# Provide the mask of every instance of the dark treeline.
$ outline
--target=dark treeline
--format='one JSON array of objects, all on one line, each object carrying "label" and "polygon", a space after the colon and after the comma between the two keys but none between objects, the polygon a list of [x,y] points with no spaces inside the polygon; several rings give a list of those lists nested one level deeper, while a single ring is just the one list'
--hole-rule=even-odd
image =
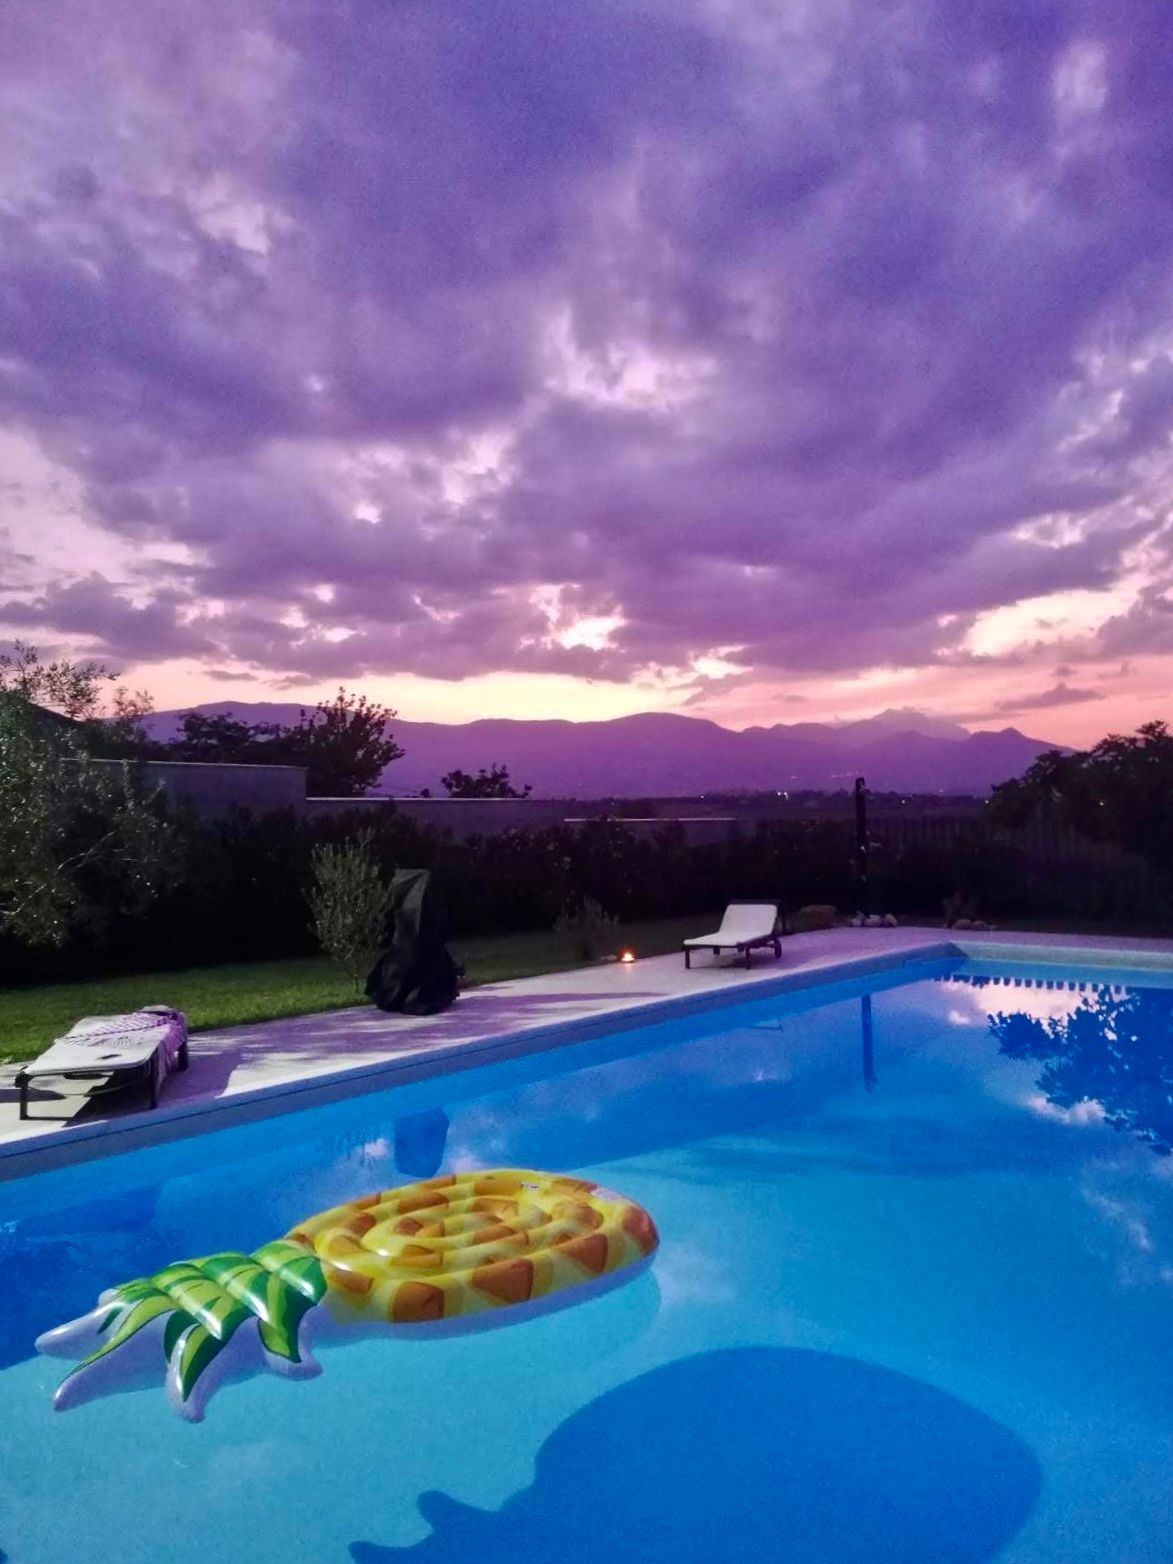
[{"label": "dark treeline", "polygon": [[[177,815],[171,870],[158,898],[141,911],[88,917],[60,948],[32,948],[0,939],[0,983],[15,984],[313,954],[315,949],[305,897],[314,843],[342,840],[365,829],[384,868],[425,867],[435,870],[457,938],[551,927],[564,907],[588,896],[625,922],[716,912],[731,898],[777,899],[789,908],[827,902],[848,913],[860,904],[850,821],[839,819],[744,822],[724,842],[692,845],[679,825],[637,832],[618,819],[499,834],[462,842],[412,822],[388,803],[373,821],[370,809],[308,820],[290,811],[256,816],[242,811],[214,821]],[[978,816],[923,833],[880,820],[873,825],[869,896],[872,909],[939,922],[944,900],[961,893],[987,918],[1070,918],[1085,922],[1137,922],[1162,917],[1167,909],[1160,885],[1138,860],[1074,850],[1066,837],[1003,829]],[[94,885],[90,905],[118,904]]]}]

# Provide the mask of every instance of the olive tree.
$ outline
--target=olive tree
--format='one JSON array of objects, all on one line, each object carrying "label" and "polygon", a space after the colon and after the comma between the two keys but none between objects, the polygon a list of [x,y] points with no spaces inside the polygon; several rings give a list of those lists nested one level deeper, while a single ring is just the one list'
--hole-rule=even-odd
[{"label": "olive tree", "polygon": [[145,791],[129,763],[101,762],[91,752],[88,723],[96,714],[101,683],[111,677],[99,664],[41,663],[35,648],[18,643],[15,654],[0,655],[0,930],[27,944],[61,945],[75,924],[134,908],[154,895],[165,871],[171,834],[154,798]]},{"label": "olive tree", "polygon": [[379,948],[389,904],[389,887],[373,849],[372,833],[365,831],[341,844],[318,844],[313,850],[311,861],[311,882],[307,893],[315,934],[324,952],[352,979],[356,992],[373,965]]}]

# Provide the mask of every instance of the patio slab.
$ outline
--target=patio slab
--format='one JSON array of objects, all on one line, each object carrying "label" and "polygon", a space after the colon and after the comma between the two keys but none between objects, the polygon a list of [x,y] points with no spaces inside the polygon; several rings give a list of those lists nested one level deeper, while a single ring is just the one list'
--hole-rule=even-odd
[{"label": "patio slab", "polygon": [[32,1112],[47,1117],[18,1120],[13,1065],[0,1071],[0,1179],[123,1150],[390,1085],[402,1080],[558,1045],[624,1024],[638,1024],[646,1013],[706,1008],[728,995],[769,984],[788,990],[930,956],[983,951],[1004,960],[1018,955],[1173,969],[1173,941],[948,931],[905,927],[829,930],[787,937],[781,961],[758,952],[750,970],[730,961],[699,958],[687,972],[679,955],[645,959],[628,966],[614,963],[468,989],[451,1009],[435,1017],[388,1015],[366,1006],[193,1034],[189,1071],[168,1077],[159,1109],[145,1112],[135,1099],[34,1098]]}]

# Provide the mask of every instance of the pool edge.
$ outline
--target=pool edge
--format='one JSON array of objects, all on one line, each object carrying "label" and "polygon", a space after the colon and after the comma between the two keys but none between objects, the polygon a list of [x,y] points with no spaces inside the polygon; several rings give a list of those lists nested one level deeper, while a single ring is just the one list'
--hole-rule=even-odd
[{"label": "pool edge", "polygon": [[203,1129],[224,1128],[338,1100],[502,1060],[523,1057],[678,1016],[697,1015],[778,993],[797,992],[963,954],[958,944],[948,939],[870,956],[846,957],[814,968],[770,974],[751,985],[635,1002],[600,1012],[436,1046],[423,1053],[345,1067],[333,1071],[170,1106],[164,1100],[157,1108],[77,1125],[54,1126],[43,1133],[0,1144],[0,1184],[33,1174],[198,1135]]},{"label": "pool edge", "polygon": [[1127,944],[1068,935],[1063,943],[1051,943],[1053,936],[974,935],[961,931],[938,940],[874,954],[847,956],[813,967],[782,971],[745,986],[643,1000],[592,1014],[461,1040],[412,1055],[349,1066],[316,1075],[242,1090],[227,1097],[211,1097],[78,1125],[54,1126],[43,1133],[0,1144],[0,1184],[43,1172],[195,1136],[205,1130],[222,1129],[503,1060],[523,1057],[678,1016],[700,1015],[754,998],[826,987],[898,968],[928,965],[942,959],[1030,960],[1046,965],[1103,963],[1134,971],[1173,970],[1173,945]]}]

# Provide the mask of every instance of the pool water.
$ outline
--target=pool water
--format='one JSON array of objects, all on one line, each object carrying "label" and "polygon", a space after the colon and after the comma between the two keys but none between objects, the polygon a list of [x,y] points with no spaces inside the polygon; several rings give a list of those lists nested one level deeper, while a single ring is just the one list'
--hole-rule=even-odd
[{"label": "pool water", "polygon": [[[0,1548],[7,1564],[213,1564],[275,1558],[314,1564],[646,1564],[762,1560],[897,1564],[968,1564],[985,1559],[1142,1564],[1173,1558],[1173,990],[1161,976],[921,964],[897,976],[772,997],[0,1186],[4,1294],[0,1304]],[[158,1382],[54,1414],[50,1399],[66,1365],[33,1352],[36,1334],[92,1307],[102,1288],[192,1255],[256,1246],[342,1199],[436,1173],[484,1166],[532,1167],[586,1174],[644,1204],[663,1240],[651,1269],[617,1290],[521,1323],[443,1340],[354,1336],[321,1350],[321,1377],[294,1382],[263,1374],[221,1386],[200,1425],[175,1417]]]}]

